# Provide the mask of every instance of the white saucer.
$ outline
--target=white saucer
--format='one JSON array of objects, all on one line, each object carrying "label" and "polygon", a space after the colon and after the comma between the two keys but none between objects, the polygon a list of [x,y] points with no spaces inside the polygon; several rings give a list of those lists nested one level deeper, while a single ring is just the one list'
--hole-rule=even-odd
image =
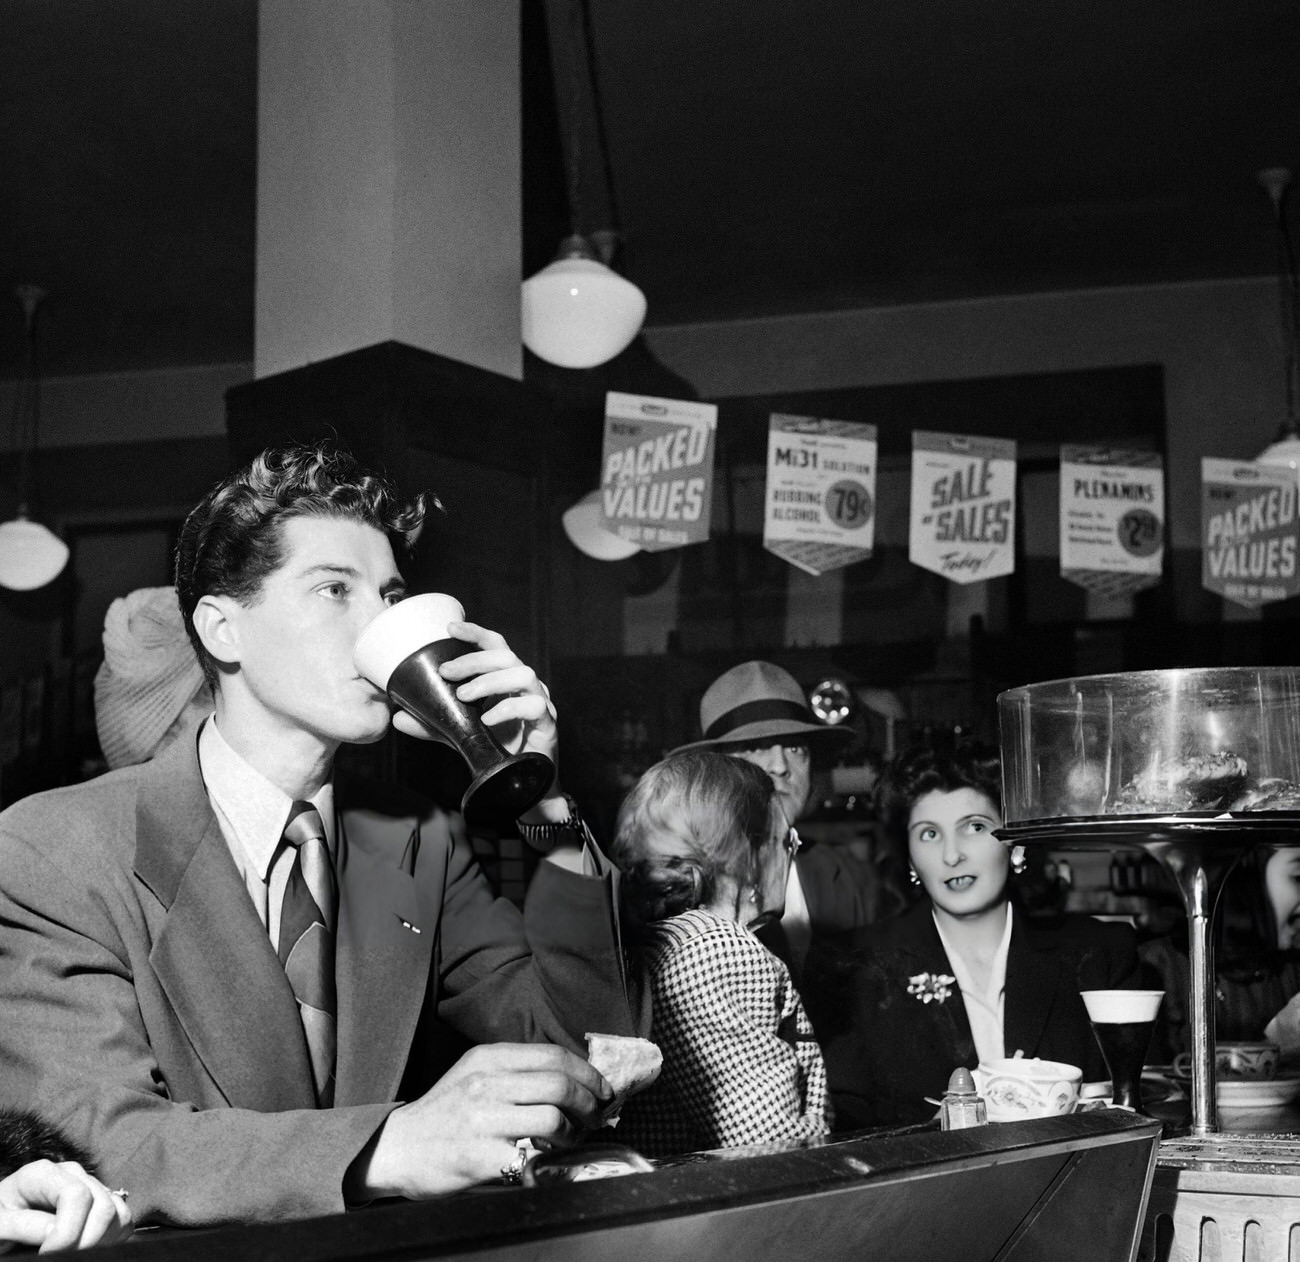
[{"label": "white saucer", "polygon": [[1270,1079],[1250,1079],[1218,1078],[1216,1096],[1219,1107],[1225,1110],[1252,1110],[1278,1107],[1295,1101],[1300,1095],[1300,1073],[1289,1072]]},{"label": "white saucer", "polygon": [[[1286,1070],[1270,1079],[1255,1079],[1218,1076],[1216,1083],[1216,1099],[1219,1107],[1226,1110],[1246,1111],[1274,1108],[1289,1104],[1300,1098],[1300,1071]],[[1175,1071],[1161,1070],[1189,1096],[1191,1089],[1190,1075]]]}]

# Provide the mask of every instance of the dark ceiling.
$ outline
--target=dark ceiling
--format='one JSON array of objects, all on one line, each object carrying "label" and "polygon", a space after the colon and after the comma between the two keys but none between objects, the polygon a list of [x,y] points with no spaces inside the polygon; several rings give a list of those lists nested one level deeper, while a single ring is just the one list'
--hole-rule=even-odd
[{"label": "dark ceiling", "polygon": [[[1300,9],[1294,0],[1131,0],[887,3],[882,0],[588,0],[618,219],[626,242],[619,264],[648,293],[651,325],[1060,289],[1271,274],[1276,260],[1269,208],[1254,174],[1267,165],[1300,169]],[[4,0],[0,61],[0,161],[7,173],[0,210],[0,286],[35,280],[52,291],[42,322],[42,366],[47,373],[93,372],[252,359],[256,0]],[[525,0],[525,270],[544,264],[564,230],[565,216],[542,0]],[[0,375],[13,375],[21,355],[21,315],[16,301],[0,305]]]}]

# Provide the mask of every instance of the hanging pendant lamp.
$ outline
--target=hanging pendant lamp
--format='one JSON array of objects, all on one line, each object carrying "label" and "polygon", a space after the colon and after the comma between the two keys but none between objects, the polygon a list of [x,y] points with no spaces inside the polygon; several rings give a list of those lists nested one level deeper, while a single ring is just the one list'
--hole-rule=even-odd
[{"label": "hanging pendant lamp", "polygon": [[18,591],[34,590],[50,583],[63,571],[69,556],[69,548],[58,536],[38,522],[30,520],[21,506],[15,518],[0,524],[0,586]]},{"label": "hanging pendant lamp", "polygon": [[0,586],[19,591],[35,590],[52,582],[63,571],[69,556],[68,546],[52,531],[31,518],[29,506],[33,481],[32,462],[39,438],[40,386],[36,355],[36,310],[47,293],[36,285],[20,285],[14,290],[25,311],[25,372],[16,394],[14,430],[19,448],[20,470],[19,474],[20,502],[14,518],[0,525]]},{"label": "hanging pendant lamp", "polygon": [[1296,415],[1300,400],[1300,280],[1286,216],[1286,196],[1292,180],[1291,172],[1284,168],[1269,168],[1258,173],[1258,180],[1268,194],[1272,203],[1277,233],[1279,300],[1279,316],[1284,350],[1286,414],[1276,437],[1256,458],[1257,463],[1290,468],[1300,480],[1300,418]]},{"label": "hanging pendant lamp", "polygon": [[624,539],[604,526],[600,489],[590,492],[564,512],[562,516],[563,529],[573,546],[586,555],[596,560],[613,561],[625,559],[641,551],[640,545]]},{"label": "hanging pendant lamp", "polygon": [[638,287],[601,262],[586,237],[576,234],[565,238],[554,261],[525,281],[522,287],[522,339],[527,348],[546,361],[565,368],[590,368],[606,362],[626,348],[639,332],[647,310],[646,297]]},{"label": "hanging pendant lamp", "polygon": [[[562,368],[587,369],[608,362],[629,346],[641,328],[648,308],[644,292],[612,268],[619,234],[614,224],[615,214],[585,0],[567,0],[567,11],[561,15],[561,0],[555,0],[550,9],[557,37],[551,41],[558,97],[562,83],[568,91],[568,135],[563,140],[571,234],[563,239],[554,260],[522,283],[521,332],[523,344],[539,358]],[[595,142],[595,161],[586,176],[601,179],[599,205],[608,225],[588,234],[582,198],[584,135]],[[564,37],[558,39],[562,17]]]}]

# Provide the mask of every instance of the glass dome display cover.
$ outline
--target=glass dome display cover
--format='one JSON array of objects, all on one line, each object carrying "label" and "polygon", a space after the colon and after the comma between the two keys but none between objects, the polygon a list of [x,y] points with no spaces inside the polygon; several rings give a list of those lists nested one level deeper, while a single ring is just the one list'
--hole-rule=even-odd
[{"label": "glass dome display cover", "polygon": [[1175,817],[1232,824],[1278,826],[1280,813],[1300,817],[1300,667],[1233,667],[1120,673],[1070,678],[1013,688],[998,696],[1004,791],[1004,816],[1010,833],[1041,822],[1127,819],[1132,824]]}]

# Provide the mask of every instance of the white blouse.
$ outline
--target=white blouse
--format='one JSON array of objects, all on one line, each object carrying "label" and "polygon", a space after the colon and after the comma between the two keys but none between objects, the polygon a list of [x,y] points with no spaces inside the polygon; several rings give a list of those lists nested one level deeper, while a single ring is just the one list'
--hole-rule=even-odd
[{"label": "white blouse", "polygon": [[979,1060],[985,1062],[1006,1056],[1004,1036],[1005,979],[1013,919],[1012,908],[1009,903],[1005,905],[1005,928],[993,960],[987,989],[982,992],[978,990],[970,970],[945,934],[937,916],[935,924],[954,976],[961,993]]}]

